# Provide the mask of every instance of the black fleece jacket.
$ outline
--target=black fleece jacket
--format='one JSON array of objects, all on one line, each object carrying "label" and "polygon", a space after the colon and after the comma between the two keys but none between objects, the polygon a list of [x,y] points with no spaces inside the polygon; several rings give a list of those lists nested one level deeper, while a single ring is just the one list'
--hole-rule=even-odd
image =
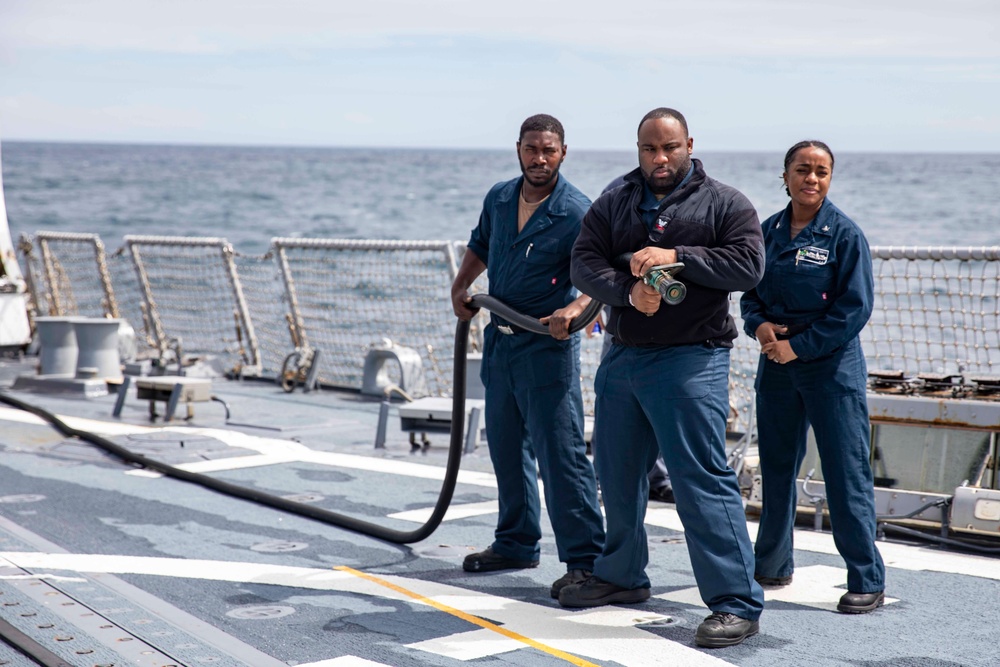
[{"label": "black fleece jacket", "polygon": [[[660,217],[670,218],[661,237],[653,244],[638,207],[642,200],[644,178],[639,168],[626,175],[624,184],[606,192],[594,202],[585,217],[572,253],[571,280],[580,291],[612,307],[608,328],[617,343],[629,346],[653,346],[699,344],[730,347],[738,332],[730,313],[729,292],[753,289],[763,276],[764,254],[761,227],[755,209],[742,193],[707,176],[699,159],[692,159],[692,178],[660,202]],[[664,303],[651,318],[629,305],[629,294],[637,279],[624,267],[613,266],[612,261],[624,253],[636,251],[650,245],[675,249],[684,268],[676,277],[687,286],[687,296],[681,304],[671,306]]]}]

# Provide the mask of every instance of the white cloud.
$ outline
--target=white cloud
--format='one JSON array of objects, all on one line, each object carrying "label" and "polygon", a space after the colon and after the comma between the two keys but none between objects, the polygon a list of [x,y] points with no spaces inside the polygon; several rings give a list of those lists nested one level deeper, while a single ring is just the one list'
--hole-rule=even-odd
[{"label": "white cloud", "polygon": [[324,0],[244,0],[238,3],[207,0],[90,0],[5,0],[0,12],[0,43],[7,49],[31,48],[145,51],[175,53],[217,53],[282,49],[368,48],[383,46],[406,36],[430,36],[501,40],[521,40],[572,46],[586,51],[632,54],[640,58],[670,58],[679,54],[713,56],[786,55],[791,59],[816,56],[994,57],[1000,54],[1000,4],[992,0],[882,0],[848,0],[812,5],[792,0],[718,0],[649,2],[645,0],[555,2],[551,0],[509,0],[503,3],[470,2],[463,0],[370,0],[353,3]]},{"label": "white cloud", "polygon": [[[946,5],[935,0],[839,0],[821,5],[789,0],[607,0],[477,2],[466,0],[375,0],[351,3],[340,0],[0,0],[0,96],[5,138],[255,143],[413,145],[447,141],[452,145],[508,146],[509,132],[523,116],[544,109],[572,124],[575,147],[621,147],[633,141],[633,121],[650,108],[669,102],[691,116],[700,148],[752,148],[784,143],[788,133],[845,137],[839,144],[878,150],[925,144],[930,119],[949,119],[936,139],[954,148],[984,150],[1000,145],[988,122],[998,104],[1000,0],[954,0]],[[989,132],[985,143],[964,128],[964,120]]]}]

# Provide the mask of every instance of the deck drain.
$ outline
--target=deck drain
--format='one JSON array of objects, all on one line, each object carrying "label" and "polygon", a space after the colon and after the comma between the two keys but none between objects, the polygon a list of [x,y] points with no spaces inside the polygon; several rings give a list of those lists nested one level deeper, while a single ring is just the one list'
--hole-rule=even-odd
[{"label": "deck drain", "polygon": [[680,622],[675,618],[670,616],[656,615],[649,615],[634,618],[633,621],[637,626],[646,627],[664,627],[676,625]]},{"label": "deck drain", "polygon": [[272,541],[253,545],[249,548],[255,552],[276,553],[292,552],[307,549],[309,545],[306,543],[302,543],[283,541]]},{"label": "deck drain", "polygon": [[275,605],[262,606],[246,607],[229,611],[226,615],[233,618],[255,620],[264,620],[292,615],[296,610],[291,607]]},{"label": "deck drain", "polygon": [[427,549],[413,550],[417,555],[430,558],[454,558],[468,555],[476,551],[475,547],[464,546],[438,545]]}]

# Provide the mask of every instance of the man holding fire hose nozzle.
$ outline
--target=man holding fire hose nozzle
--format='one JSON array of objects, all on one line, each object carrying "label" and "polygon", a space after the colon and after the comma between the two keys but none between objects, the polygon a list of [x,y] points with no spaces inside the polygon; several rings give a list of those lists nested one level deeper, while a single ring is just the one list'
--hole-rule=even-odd
[{"label": "man holding fire hose nozzle", "polygon": [[[764,600],[762,588],[754,581],[754,556],[736,476],[726,462],[725,429],[729,409],[728,390],[729,352],[738,331],[729,312],[729,292],[751,290],[762,277],[764,256],[761,227],[753,206],[742,193],[709,177],[698,159],[692,160],[693,141],[682,113],[659,107],[645,115],[638,128],[639,168],[626,175],[624,184],[599,196],[586,215],[572,253],[571,276],[577,289],[612,308],[607,327],[614,340],[596,375],[595,460],[607,521],[606,544],[589,580],[562,588],[558,601],[567,608],[641,602],[649,598],[648,547],[643,521],[648,491],[647,472],[660,453],[666,463],[699,590],[711,613],[700,625],[695,636],[696,645],[712,648],[734,645],[757,633]],[[687,293],[674,300],[643,280],[652,271],[678,273]],[[620,268],[618,257],[633,252],[627,269]]]}]

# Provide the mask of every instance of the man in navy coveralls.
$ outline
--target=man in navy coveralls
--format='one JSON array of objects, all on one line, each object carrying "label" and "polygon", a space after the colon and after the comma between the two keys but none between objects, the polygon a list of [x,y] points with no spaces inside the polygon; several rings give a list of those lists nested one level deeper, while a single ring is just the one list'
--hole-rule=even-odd
[{"label": "man in navy coveralls", "polygon": [[467,557],[462,566],[468,573],[536,567],[539,563],[541,530],[537,476],[540,471],[560,561],[566,564],[567,573],[552,584],[551,595],[556,598],[564,586],[587,579],[604,544],[604,533],[593,468],[586,456],[580,376],[580,334],[568,334],[569,323],[591,302],[589,296],[577,296],[569,276],[570,254],[590,200],[558,173],[566,154],[563,126],[549,115],[535,115],[522,123],[517,148],[522,176],[494,186],[486,196],[478,225],[473,229],[468,247],[452,287],[453,310],[460,319],[469,320],[476,312],[468,307],[470,285],[486,269],[490,294],[516,310],[548,324],[549,336],[525,331],[493,314],[485,332],[481,376],[485,389],[485,415],[488,446],[498,484],[499,516],[493,545]]}]

